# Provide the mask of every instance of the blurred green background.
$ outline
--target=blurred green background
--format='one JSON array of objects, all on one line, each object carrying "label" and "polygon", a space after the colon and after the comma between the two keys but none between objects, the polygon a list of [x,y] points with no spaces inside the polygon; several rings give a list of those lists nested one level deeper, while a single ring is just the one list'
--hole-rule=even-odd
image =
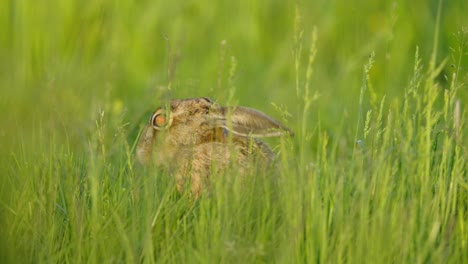
[{"label": "blurred green background", "polygon": [[[294,39],[296,6],[301,16],[301,26],[304,32],[303,63],[307,61],[311,32],[316,26],[318,35],[318,52],[310,85],[312,90],[320,93],[320,99],[313,104],[311,117],[315,122],[319,115],[324,127],[333,130],[339,120],[354,123],[362,78],[363,67],[371,53],[375,51],[375,65],[371,72],[373,87],[379,96],[399,97],[411,77],[416,46],[419,46],[423,64],[427,65],[433,47],[438,1],[260,1],[88,1],[4,1],[0,2],[0,108],[3,114],[0,133],[2,145],[9,145],[22,136],[28,139],[40,127],[59,136],[66,134],[74,147],[84,142],[83,133],[92,126],[98,109],[111,110],[133,126],[141,121],[141,115],[158,106],[162,98],[169,97],[177,98],[207,96],[225,104],[229,85],[236,86],[235,100],[241,105],[252,106],[279,117],[271,103],[285,106],[293,115],[289,121],[294,128],[297,99],[295,95]],[[449,58],[445,75],[453,71],[449,66],[453,61],[451,48],[457,48],[457,34],[468,22],[466,1],[442,1],[438,61]],[[231,57],[235,57],[237,65],[231,85],[229,80]],[[466,89],[462,89],[461,96],[466,100]],[[464,69],[468,65],[465,58],[462,62]],[[440,80],[443,84],[445,80],[441,75]],[[171,90],[166,89],[171,81]]]},{"label": "blurred green background", "polygon": [[[385,95],[387,102],[402,97],[412,77],[417,46],[426,73],[434,45],[438,0],[393,1],[344,0],[290,1],[268,0],[212,1],[153,1],[97,0],[93,1],[63,0],[30,1],[22,0],[0,0],[0,169],[7,177],[0,179],[1,218],[16,210],[8,206],[22,203],[16,197],[33,192],[36,185],[22,182],[26,175],[39,175],[41,168],[47,171],[64,154],[72,156],[73,164],[65,168],[63,174],[74,176],[92,172],[92,149],[99,145],[111,154],[122,150],[122,145],[133,145],[140,127],[148,118],[147,113],[157,107],[167,98],[212,97],[222,104],[229,103],[255,107],[282,121],[297,131],[301,126],[303,94],[296,94],[296,75],[301,87],[306,84],[305,72],[314,27],[317,31],[317,52],[310,81],[311,94],[320,94],[306,114],[308,134],[317,131],[318,125],[330,135],[331,144],[341,144],[347,157],[354,146],[360,92],[363,82],[363,67],[375,51],[375,63],[370,72],[370,88],[378,101]],[[448,60],[437,79],[441,89],[449,87],[448,77],[457,72],[460,83],[467,78],[467,49],[460,49],[468,40],[468,1],[464,0],[442,1],[436,63]],[[468,98],[467,87],[463,84],[458,94],[463,112]],[[313,148],[306,145],[307,162],[314,161]],[[302,44],[299,71],[296,66],[295,53]],[[29,167],[21,162],[41,160],[43,165]],[[94,143],[105,137],[98,134],[103,123],[106,142]],[[105,162],[123,162],[118,154]],[[366,92],[365,111],[373,99]],[[29,236],[28,229],[18,225],[25,238]],[[303,32],[302,41],[294,41],[299,32]],[[14,222],[22,217],[18,216],[1,222]],[[23,211],[32,211],[25,202]],[[9,230],[10,237],[15,237],[15,230]],[[106,121],[101,123],[102,112]],[[24,226],[30,227],[26,219]]]}]

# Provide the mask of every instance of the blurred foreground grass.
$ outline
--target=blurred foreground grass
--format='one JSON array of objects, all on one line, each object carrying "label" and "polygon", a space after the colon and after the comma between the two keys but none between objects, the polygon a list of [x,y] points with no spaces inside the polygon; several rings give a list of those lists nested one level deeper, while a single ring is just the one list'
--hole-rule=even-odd
[{"label": "blurred foreground grass", "polygon": [[[352,2],[322,1],[291,3],[280,1],[246,1],[215,3],[208,1],[62,1],[0,1],[0,8],[0,147],[0,186],[1,262],[234,262],[398,262],[412,263],[433,262],[468,262],[468,192],[466,126],[467,30],[466,1],[445,1],[440,11],[439,32],[436,36],[437,1]],[[270,141],[279,155],[282,167],[275,185],[261,177],[250,177],[247,185],[240,185],[236,177],[221,177],[211,196],[203,199],[194,207],[175,192],[173,180],[152,168],[142,168],[133,164],[133,148],[138,132],[148,113],[166,98],[208,96],[220,102],[252,106],[281,119],[297,132],[296,138]],[[310,46],[318,52],[309,67]]]}]

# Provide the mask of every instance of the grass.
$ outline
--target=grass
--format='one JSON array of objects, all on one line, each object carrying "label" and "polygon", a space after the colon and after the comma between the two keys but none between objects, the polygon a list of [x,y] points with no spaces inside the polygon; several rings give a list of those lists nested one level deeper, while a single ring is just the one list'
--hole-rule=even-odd
[{"label": "grass", "polygon": [[[172,3],[159,2],[95,1],[87,4],[49,0],[47,4],[24,1],[1,1],[0,6],[0,109],[3,114],[0,129],[0,263],[128,262],[163,263],[314,263],[468,263],[468,146],[466,142],[467,60],[466,0],[432,3],[425,1],[382,3],[325,1],[313,3],[259,2],[213,3],[204,1]],[[210,192],[194,203],[176,191],[174,179],[154,167],[142,167],[135,162],[134,151],[139,131],[151,112],[164,98],[209,96],[224,104],[238,104],[258,108],[281,120],[296,132],[296,137],[268,140],[277,153],[280,166],[276,175],[254,175],[243,180],[232,171],[217,177]]]}]

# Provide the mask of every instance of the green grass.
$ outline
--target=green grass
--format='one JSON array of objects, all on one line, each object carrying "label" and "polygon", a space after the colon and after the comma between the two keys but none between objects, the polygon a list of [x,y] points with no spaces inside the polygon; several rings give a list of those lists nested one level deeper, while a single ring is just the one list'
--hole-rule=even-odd
[{"label": "green grass", "polygon": [[[298,1],[226,1],[220,4],[209,1],[91,1],[0,1],[0,156],[0,263],[107,263],[111,262],[206,263],[468,263],[468,152],[466,119],[468,63],[467,1],[461,1],[415,1],[377,2],[373,1]],[[152,111],[165,99],[208,96],[224,104],[238,104],[257,108],[281,120],[296,132],[296,137],[267,140],[278,154],[279,169],[277,175],[253,175],[244,179],[232,172],[216,176],[212,190],[195,203],[175,190],[174,179],[154,167],[142,167],[135,162],[134,150],[139,131]]]}]

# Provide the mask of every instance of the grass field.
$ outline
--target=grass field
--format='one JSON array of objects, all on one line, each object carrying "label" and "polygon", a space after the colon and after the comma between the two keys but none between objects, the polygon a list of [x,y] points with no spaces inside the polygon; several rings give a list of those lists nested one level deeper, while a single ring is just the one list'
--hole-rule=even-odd
[{"label": "grass field", "polygon": [[[468,2],[463,0],[439,1],[218,1],[85,1],[46,1],[4,0],[0,3],[0,153],[0,263],[382,263],[468,263],[468,134],[466,108],[468,100]],[[143,167],[135,162],[134,151],[139,132],[153,110],[168,98],[209,96],[222,104],[251,106],[279,119],[297,133],[294,138],[275,138],[267,141],[278,155],[278,175],[254,175],[242,180],[234,171],[219,175],[211,191],[194,203],[176,191],[174,178],[152,166]]]}]

